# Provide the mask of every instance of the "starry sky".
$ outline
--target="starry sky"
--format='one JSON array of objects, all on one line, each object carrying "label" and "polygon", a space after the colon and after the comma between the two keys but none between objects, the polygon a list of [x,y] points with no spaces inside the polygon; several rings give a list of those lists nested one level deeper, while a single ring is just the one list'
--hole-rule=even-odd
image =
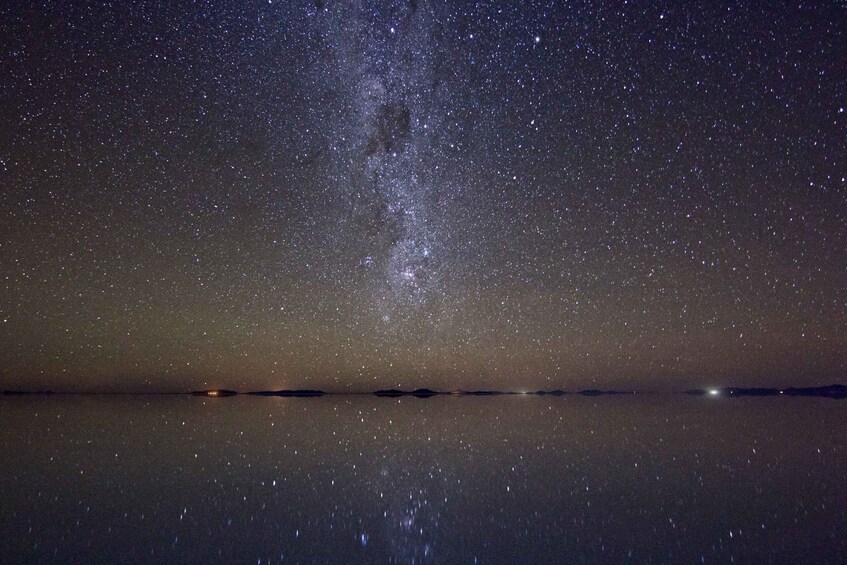
[{"label": "starry sky", "polygon": [[843,380],[847,372],[847,12],[844,2],[611,2],[239,1],[227,2],[3,2],[0,12],[0,388],[115,391],[288,388],[360,391],[391,387],[538,389],[599,387],[674,390],[711,385],[808,385]]}]

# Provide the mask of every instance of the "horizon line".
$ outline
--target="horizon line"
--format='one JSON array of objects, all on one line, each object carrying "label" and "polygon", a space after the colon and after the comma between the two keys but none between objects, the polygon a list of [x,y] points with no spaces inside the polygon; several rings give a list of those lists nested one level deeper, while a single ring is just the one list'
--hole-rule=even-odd
[{"label": "horizon line", "polygon": [[120,391],[29,389],[6,389],[0,392],[1,396],[32,395],[76,395],[131,396],[151,395],[158,396],[200,396],[205,397],[254,396],[301,397],[339,396],[363,396],[394,397],[411,396],[422,398],[436,396],[560,396],[572,395],[589,396],[614,395],[679,394],[721,396],[822,396],[842,398],[847,396],[847,385],[836,383],[808,387],[745,387],[731,386],[666,390],[644,389],[607,389],[587,388],[583,389],[515,390],[489,389],[454,389],[449,391],[420,388],[405,390],[396,388],[355,391],[327,391],[315,389],[238,390],[222,388],[176,391]]}]

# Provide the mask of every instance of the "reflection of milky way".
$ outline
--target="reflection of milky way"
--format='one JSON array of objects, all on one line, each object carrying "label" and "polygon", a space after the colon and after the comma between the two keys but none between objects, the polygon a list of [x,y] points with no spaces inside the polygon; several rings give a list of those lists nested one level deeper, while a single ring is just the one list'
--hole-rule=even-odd
[{"label": "reflection of milky way", "polygon": [[396,484],[392,487],[393,495],[389,508],[385,513],[385,524],[393,558],[402,562],[416,562],[433,557],[436,548],[435,543],[440,525],[439,514],[439,507],[445,496],[433,496],[433,489],[438,490],[441,478],[435,470],[418,480],[413,480],[407,472],[400,472],[400,477],[395,477]]}]

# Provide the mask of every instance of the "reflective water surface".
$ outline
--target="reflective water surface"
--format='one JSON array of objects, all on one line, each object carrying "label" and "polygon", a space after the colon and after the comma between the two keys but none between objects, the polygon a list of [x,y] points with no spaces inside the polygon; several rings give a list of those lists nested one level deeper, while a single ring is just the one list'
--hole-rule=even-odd
[{"label": "reflective water surface", "polygon": [[847,402],[824,399],[751,398],[727,399],[663,395],[612,397],[377,398],[365,396],[332,396],[314,399],[237,397],[216,399],[175,396],[60,396],[0,398],[0,561],[161,561],[426,562],[688,562],[843,561],[847,555]]}]

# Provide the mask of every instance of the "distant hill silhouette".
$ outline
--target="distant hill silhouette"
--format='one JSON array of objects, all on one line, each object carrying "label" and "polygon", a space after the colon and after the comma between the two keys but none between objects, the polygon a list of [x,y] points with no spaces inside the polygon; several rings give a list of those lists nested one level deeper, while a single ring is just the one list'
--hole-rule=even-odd
[{"label": "distant hill silhouette", "polygon": [[419,398],[426,398],[441,394],[443,394],[430,389],[420,388],[422,389],[416,389],[412,391],[405,391],[397,389],[388,389],[375,391],[371,394],[381,397],[391,397],[393,398],[405,396],[413,396]]},{"label": "distant hill silhouette", "polygon": [[191,395],[195,396],[218,397],[226,397],[238,395],[237,391],[221,389],[211,389],[213,390],[199,391],[192,391]]},{"label": "distant hill silhouette", "polygon": [[780,389],[775,388],[753,387],[749,388],[733,387],[728,387],[722,390],[726,394],[740,396],[778,396],[780,393]]},{"label": "distant hill silhouette", "polygon": [[262,396],[294,397],[318,397],[326,395],[327,393],[321,390],[301,389],[296,389],[294,390],[261,391],[248,392],[249,395]]},{"label": "distant hill silhouette", "polygon": [[[739,397],[791,396],[818,397],[822,397],[840,399],[847,398],[847,385],[835,384],[817,387],[792,387],[781,389],[777,388],[757,387],[746,388],[740,387],[726,387],[718,389],[712,389],[722,396]],[[704,395],[711,391],[699,389],[693,389],[685,391],[686,394],[695,395]]]},{"label": "distant hill silhouette", "polygon": [[375,396],[384,397],[398,397],[407,395],[410,393],[397,389],[386,389],[384,390],[378,390],[371,393]]},{"label": "distant hill silhouette", "polygon": [[587,389],[579,392],[578,394],[585,396],[590,396],[613,395],[630,394],[634,394],[634,391],[625,391],[607,390]]},{"label": "distant hill silhouette", "polygon": [[832,398],[847,398],[847,385],[835,384],[826,386],[799,388],[792,387],[784,389],[784,394],[788,396],[812,396]]}]

